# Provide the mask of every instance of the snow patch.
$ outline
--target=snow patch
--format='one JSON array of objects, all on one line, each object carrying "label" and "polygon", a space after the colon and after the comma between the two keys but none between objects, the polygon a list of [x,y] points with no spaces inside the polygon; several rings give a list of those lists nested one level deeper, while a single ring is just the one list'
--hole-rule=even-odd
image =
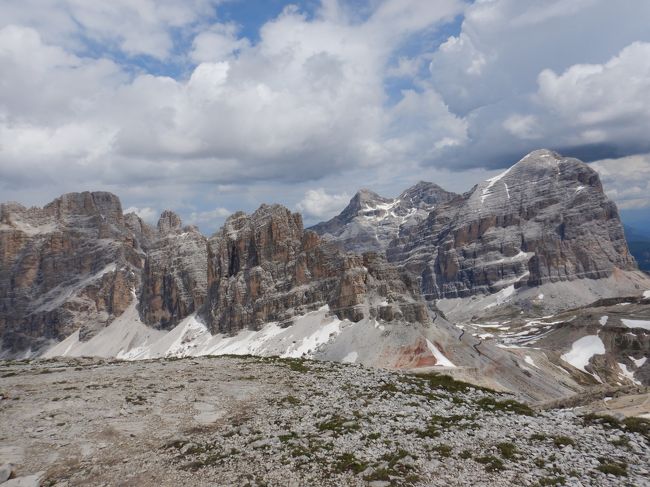
[{"label": "snow patch", "polygon": [[648,290],[643,293],[643,298],[650,298],[650,290]]},{"label": "snow patch", "polygon": [[530,355],[526,355],[524,359],[525,362],[530,365],[534,367],[539,368],[534,362]]},{"label": "snow patch", "polygon": [[605,326],[607,324],[608,320],[608,316],[606,315],[604,316],[602,316],[599,320],[599,322],[601,326]]},{"label": "snow patch", "polygon": [[634,378],[634,373],[628,370],[626,365],[622,363],[618,363],[618,365],[620,369],[623,376],[638,385],[642,385],[640,384],[642,383]]},{"label": "snow patch", "polygon": [[429,349],[434,356],[436,360],[436,366],[440,366],[449,367],[455,368],[456,366],[448,359],[442,353],[430,340],[426,339],[427,345]]},{"label": "snow patch", "polygon": [[647,357],[643,357],[640,359],[636,359],[630,356],[627,357],[634,363],[637,368],[639,368],[643,366],[647,360]]},{"label": "snow patch", "polygon": [[605,354],[605,346],[601,339],[596,335],[589,335],[581,338],[573,343],[571,350],[567,353],[562,355],[561,359],[578,369],[586,373],[585,366],[589,364],[591,358],[595,355]]},{"label": "snow patch", "polygon": [[490,189],[494,186],[494,184],[501,180],[509,172],[511,168],[498,175],[492,178],[486,180],[487,185],[482,191],[481,200],[481,204],[483,204],[485,200],[491,193]]},{"label": "snow patch", "polygon": [[644,320],[621,319],[622,323],[629,328],[640,328],[648,330],[650,330],[650,321]]},{"label": "snow patch", "polygon": [[[487,262],[483,265],[484,267],[506,263],[514,263],[520,261],[528,261],[536,254],[533,252],[524,252],[520,250],[516,255],[509,257],[502,257],[502,258]],[[522,278],[517,278],[518,281]]]}]

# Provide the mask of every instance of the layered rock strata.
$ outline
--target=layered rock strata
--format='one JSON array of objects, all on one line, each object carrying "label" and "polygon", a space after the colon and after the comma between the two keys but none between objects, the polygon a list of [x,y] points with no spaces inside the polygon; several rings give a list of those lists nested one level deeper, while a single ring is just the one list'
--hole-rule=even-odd
[{"label": "layered rock strata", "polygon": [[158,231],[157,238],[149,245],[143,270],[142,289],[140,296],[140,313],[144,322],[157,328],[170,329],[181,320],[201,307],[207,295],[207,240],[196,227],[190,226],[183,227],[179,216],[168,210],[161,215],[157,227]]},{"label": "layered rock strata", "polygon": [[209,240],[208,269],[208,294],[207,317],[213,332],[234,333],[242,329],[256,329],[265,323],[274,322],[290,325],[292,318],[326,305],[341,319],[348,319],[354,322],[361,320],[364,316],[377,317],[387,321],[399,320],[423,323],[428,322],[427,310],[411,282],[395,268],[387,264],[382,256],[372,253],[362,255],[346,255],[333,244],[323,241],[313,232],[304,232],[301,216],[279,205],[263,205],[250,216],[240,212],[231,216],[220,231]]},{"label": "layered rock strata", "polygon": [[505,172],[476,186],[462,197],[436,207],[422,223],[402,231],[400,237],[392,242],[387,251],[389,261],[398,263],[418,277],[423,294],[429,298],[453,298],[497,292],[507,288],[534,287],[550,282],[606,278],[618,271],[633,271],[638,268],[628,250],[616,205],[605,195],[598,174],[586,164],[576,159],[566,158],[545,149],[531,153]]},{"label": "layered rock strata", "polygon": [[62,339],[81,327],[81,336],[91,335],[93,331],[124,311],[133,299],[133,292],[139,281],[138,271],[142,266],[143,256],[134,235],[127,229],[119,200],[113,194],[101,192],[68,193],[42,208],[26,208],[17,204],[4,204],[0,206],[0,336],[3,349],[18,351],[36,350],[50,342]]}]

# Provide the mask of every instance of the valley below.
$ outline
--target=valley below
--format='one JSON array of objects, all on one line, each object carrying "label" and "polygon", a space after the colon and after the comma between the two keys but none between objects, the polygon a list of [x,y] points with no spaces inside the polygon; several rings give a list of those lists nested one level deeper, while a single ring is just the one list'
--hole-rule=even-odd
[{"label": "valley below", "polygon": [[647,402],[647,390],[642,387],[605,402],[595,394],[583,403],[555,405],[574,409],[544,409],[519,403],[514,395],[496,392],[430,373],[397,372],[351,364],[268,357],[207,356],[126,362],[109,359],[79,358],[0,362],[0,463],[12,463],[15,478],[4,485],[109,486],[246,485],[291,486],[524,485],[623,485],[638,486],[646,484],[650,471],[649,421],[607,411],[617,417],[590,414],[605,404],[625,404],[630,397]]}]

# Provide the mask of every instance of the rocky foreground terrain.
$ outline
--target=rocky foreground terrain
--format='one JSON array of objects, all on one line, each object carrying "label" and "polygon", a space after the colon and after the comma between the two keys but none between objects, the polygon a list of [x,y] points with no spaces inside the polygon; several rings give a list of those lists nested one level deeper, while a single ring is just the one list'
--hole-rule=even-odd
[{"label": "rocky foreground terrain", "polygon": [[440,375],[417,375],[325,362],[227,356],[128,362],[82,359],[5,362],[0,363],[0,464],[13,463],[14,467],[0,468],[18,478],[3,485],[113,486],[244,485],[293,486],[556,485],[647,485],[650,474],[650,433],[648,420],[633,418],[622,421],[581,414],[576,410],[535,411],[505,395],[459,383]]}]

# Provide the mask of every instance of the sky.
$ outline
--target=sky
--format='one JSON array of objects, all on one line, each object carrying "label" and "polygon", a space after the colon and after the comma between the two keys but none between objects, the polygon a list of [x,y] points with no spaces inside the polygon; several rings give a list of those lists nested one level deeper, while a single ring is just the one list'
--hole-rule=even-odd
[{"label": "sky", "polygon": [[280,203],[303,213],[307,225],[338,214],[358,188],[368,188],[391,197],[420,180],[432,181],[458,193],[510,166],[533,149],[548,148],[587,161],[600,173],[609,196],[617,202],[626,220],[650,229],[650,1],[641,0],[300,0],[1,0],[0,5],[0,200],[40,206],[69,191],[108,190],[120,196],[123,206],[153,224],[163,209],[173,209],[187,222],[212,234],[234,210],[252,211],[262,203]]}]

